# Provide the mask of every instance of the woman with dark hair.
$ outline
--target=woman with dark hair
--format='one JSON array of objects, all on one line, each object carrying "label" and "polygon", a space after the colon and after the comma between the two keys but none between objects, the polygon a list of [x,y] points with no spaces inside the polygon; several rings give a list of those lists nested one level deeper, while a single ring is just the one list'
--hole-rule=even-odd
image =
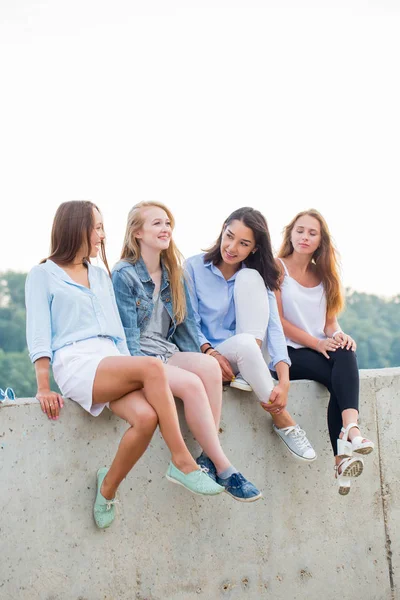
[{"label": "woman with dark hair", "polygon": [[283,242],[278,255],[277,265],[280,270],[281,286],[275,291],[291,362],[290,379],[309,379],[317,381],[326,386],[330,392],[330,400],[328,408],[328,427],[335,460],[335,468],[341,496],[350,492],[351,478],[359,476],[364,468],[361,455],[371,453],[375,444],[362,436],[358,427],[359,387],[359,373],[355,351],[356,342],[341,330],[337,318],[344,304],[338,269],[338,256],[332,241],[326,221],[318,211],[312,209],[297,214],[285,228]]},{"label": "woman with dark hair", "polygon": [[[264,409],[271,414],[274,423],[273,429],[295,457],[308,461],[314,460],[316,455],[303,430],[293,420],[286,408],[289,385],[289,358],[273,292],[278,286],[279,271],[274,261],[267,223],[262,214],[253,208],[245,207],[233,212],[224,223],[219,237],[214,246],[204,254],[194,256],[187,261],[186,268],[190,281],[189,286],[197,324],[200,347],[203,353],[212,355],[219,363],[224,381],[229,381],[231,386],[246,391],[254,391]],[[280,382],[275,387],[262,353],[262,345],[265,338],[273,366]],[[201,464],[211,469],[210,460],[204,455]]]},{"label": "woman with dark hair", "polygon": [[31,270],[26,281],[27,338],[30,357],[35,366],[38,389],[36,396],[49,419],[57,420],[64,401],[60,395],[50,390],[49,367],[51,362],[54,376],[63,395],[72,399],[93,416],[99,415],[105,406],[129,423],[130,427],[124,435],[110,469],[100,468],[97,474],[97,493],[94,506],[94,517],[97,525],[103,529],[111,524],[115,515],[115,496],[118,486],[147,448],[158,423],[172,457],[167,473],[168,479],[196,493],[212,495],[222,492],[224,488],[213,481],[198,466],[188,451],[181,434],[175,405],[162,363],[151,357],[131,357],[128,350],[114,295],[110,277],[104,269],[92,265],[90,259],[101,255],[107,268],[104,244],[105,237],[102,217],[96,205],[87,201],[64,202],[57,210],[53,224],[50,256]]}]

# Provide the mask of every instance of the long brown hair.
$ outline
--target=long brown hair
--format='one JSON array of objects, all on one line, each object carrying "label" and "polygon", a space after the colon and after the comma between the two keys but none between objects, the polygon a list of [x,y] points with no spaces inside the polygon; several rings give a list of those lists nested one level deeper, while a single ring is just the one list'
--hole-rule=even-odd
[{"label": "long brown hair", "polygon": [[327,314],[331,317],[336,315],[342,311],[344,307],[344,298],[339,273],[339,256],[332,239],[327,223],[321,214],[316,209],[310,209],[305,211],[298,213],[287,226],[283,229],[283,241],[278,254],[279,258],[285,258],[293,253],[293,246],[291,242],[291,237],[292,231],[298,219],[304,216],[309,216],[317,219],[320,224],[321,234],[321,240],[319,248],[315,251],[312,257],[312,263],[315,264],[317,274],[323,284],[325,291],[327,303]]},{"label": "long brown hair", "polygon": [[[173,311],[175,319],[178,324],[183,322],[186,315],[186,300],[184,287],[183,283],[184,279],[183,270],[183,257],[171,237],[169,247],[161,252],[162,259],[168,273],[171,291]],[[121,259],[134,264],[138,261],[141,255],[139,240],[135,237],[135,233],[143,226],[144,220],[144,213],[146,208],[157,207],[165,211],[170,221],[172,231],[175,226],[175,221],[171,212],[164,204],[154,201],[142,201],[134,206],[129,212],[121,256]]]},{"label": "long brown hair", "polygon": [[[100,211],[98,207],[91,201],[87,201],[76,200],[62,203],[58,208],[54,217],[51,235],[51,244],[50,255],[45,259],[40,262],[45,262],[48,258],[61,265],[66,265],[72,262],[84,243],[86,243],[88,255],[90,254],[91,243],[90,239],[93,231],[94,223],[93,209]],[[109,274],[110,272],[106,256],[105,249],[104,240],[101,240],[101,247],[100,254]],[[90,255],[84,258],[90,264]]]},{"label": "long brown hair", "polygon": [[220,234],[214,245],[206,251],[204,258],[204,262],[211,262],[216,266],[223,261],[220,249],[222,237],[226,228],[232,221],[237,220],[243,222],[244,225],[252,230],[254,237],[257,251],[253,254],[251,252],[244,262],[246,267],[255,269],[259,272],[264,281],[266,286],[272,290],[279,290],[279,270],[274,260],[270,236],[267,223],[265,218],[259,211],[249,207],[243,207],[236,210],[230,214],[224,223]]}]

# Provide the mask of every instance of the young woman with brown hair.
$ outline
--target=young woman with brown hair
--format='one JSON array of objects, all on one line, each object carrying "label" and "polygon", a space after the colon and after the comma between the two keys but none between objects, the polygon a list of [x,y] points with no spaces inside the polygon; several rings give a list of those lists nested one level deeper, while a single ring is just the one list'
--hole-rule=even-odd
[{"label": "young woman with brown hair", "polygon": [[[273,429],[294,457],[306,461],[314,461],[316,455],[305,433],[293,419],[286,408],[289,388],[289,359],[273,291],[278,287],[279,272],[274,261],[267,222],[260,212],[250,207],[243,207],[230,214],[224,223],[219,237],[207,253],[194,256],[187,261],[186,268],[190,280],[189,287],[196,318],[199,342],[203,353],[214,357],[220,367],[224,381],[229,381],[231,386],[244,391],[254,391],[263,408],[270,413],[273,420]],[[279,382],[275,387],[261,348],[265,340]]]},{"label": "young woman with brown hair", "polygon": [[213,464],[212,470],[199,459],[199,464],[208,469],[210,477],[223,486],[226,492],[239,501],[250,502],[261,498],[261,493],[232,466],[222,449],[218,437],[219,424],[221,415],[222,391],[221,369],[213,358],[200,354],[196,328],[191,302],[183,275],[182,258],[173,240],[174,219],[168,208],[159,202],[141,202],[133,207],[129,212],[121,259],[113,269],[112,278],[117,302],[125,332],[129,351],[133,355],[158,357],[164,364],[169,385],[172,393],[183,401],[186,420],[193,434]]},{"label": "young woman with brown hair", "polygon": [[172,457],[168,470],[169,479],[197,493],[212,495],[224,491],[201,470],[191,456],[182,438],[175,405],[162,364],[152,357],[130,357],[113,292],[111,280],[106,271],[91,264],[90,259],[101,255],[107,268],[102,217],[97,206],[87,201],[72,201],[61,204],[56,213],[52,231],[50,256],[31,270],[26,281],[27,338],[30,357],[35,366],[38,389],[36,396],[49,419],[57,420],[63,404],[62,396],[50,390],[49,369],[51,362],[55,379],[64,396],[71,398],[95,417],[106,407],[129,423],[130,427],[124,435],[110,469],[100,468],[97,474],[97,492],[94,508],[94,516],[97,525],[102,528],[110,526],[115,516],[115,496],[118,486],[147,448],[158,423]]},{"label": "young woman with brown hair", "polygon": [[281,273],[280,289],[275,291],[291,362],[290,379],[312,379],[325,385],[331,393],[328,409],[328,427],[335,460],[336,475],[339,485],[339,494],[346,495],[350,489],[351,478],[359,476],[364,468],[360,455],[370,453],[374,447],[373,443],[362,436],[358,427],[359,387],[359,373],[355,352],[356,342],[341,330],[337,318],[344,305],[343,296],[338,271],[338,257],[326,222],[318,211],[312,209],[298,213],[284,229],[284,239],[278,255],[277,264]]}]

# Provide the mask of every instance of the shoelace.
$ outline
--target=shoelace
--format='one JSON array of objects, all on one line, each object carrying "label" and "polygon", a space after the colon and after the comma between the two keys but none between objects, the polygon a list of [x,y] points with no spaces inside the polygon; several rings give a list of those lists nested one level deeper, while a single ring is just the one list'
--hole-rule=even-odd
[{"label": "shoelace", "polygon": [[106,511],[111,510],[112,505],[119,504],[119,500],[115,499],[111,500],[107,500],[106,505]]},{"label": "shoelace", "polygon": [[206,466],[201,465],[199,469],[197,469],[207,474],[209,473],[209,468],[205,467]]},{"label": "shoelace", "polygon": [[286,435],[292,434],[295,439],[296,443],[301,450],[303,450],[311,447],[304,430],[303,430],[298,426],[291,426],[286,429],[285,434]]}]

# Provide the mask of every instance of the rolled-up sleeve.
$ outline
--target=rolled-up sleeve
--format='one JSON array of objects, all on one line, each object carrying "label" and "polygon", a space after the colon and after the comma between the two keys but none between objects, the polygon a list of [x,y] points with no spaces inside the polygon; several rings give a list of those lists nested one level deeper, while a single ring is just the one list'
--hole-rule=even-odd
[{"label": "rolled-up sleeve", "polygon": [[121,321],[124,329],[127,345],[129,352],[132,356],[144,356],[140,349],[140,330],[137,323],[137,311],[130,285],[126,280],[123,272],[116,270],[112,272],[112,281],[114,289],[116,301]]},{"label": "rolled-up sleeve", "polygon": [[267,331],[267,344],[268,352],[271,358],[270,368],[273,368],[278,363],[282,361],[286,363],[290,366],[291,362],[288,355],[286,342],[280,318],[275,295],[272,291],[268,289],[268,296],[270,313]]},{"label": "rolled-up sleeve", "polygon": [[33,363],[40,358],[47,357],[52,360],[52,354],[51,342],[52,338],[51,319],[51,296],[48,290],[48,274],[38,266],[32,269],[27,278],[25,286],[26,320],[26,327],[27,343],[30,359]]},{"label": "rolled-up sleeve", "polygon": [[201,318],[198,311],[198,299],[196,291],[195,278],[194,271],[191,263],[187,261],[185,264],[185,270],[187,285],[187,287],[191,301],[192,315],[195,321],[198,336],[199,346],[201,346],[209,342],[202,332],[201,327]]}]

